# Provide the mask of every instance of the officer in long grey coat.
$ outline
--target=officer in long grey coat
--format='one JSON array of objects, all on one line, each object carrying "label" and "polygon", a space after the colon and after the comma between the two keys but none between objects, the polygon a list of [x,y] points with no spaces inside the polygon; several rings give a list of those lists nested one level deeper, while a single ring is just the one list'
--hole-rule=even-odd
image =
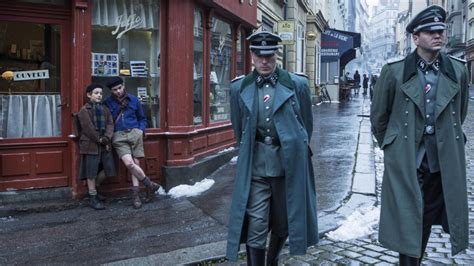
[{"label": "officer in long grey coat", "polygon": [[234,190],[229,220],[229,228],[227,248],[227,258],[236,261],[240,243],[246,243],[247,265],[263,265],[265,260],[265,251],[268,232],[272,232],[267,255],[267,265],[274,265],[278,264],[278,255],[288,236],[291,254],[305,254],[308,247],[317,243],[318,239],[315,184],[309,145],[313,127],[312,110],[307,77],[290,73],[276,66],[278,44],[281,40],[278,36],[269,32],[257,32],[248,38],[255,68],[253,72],[244,77],[236,78],[231,85],[231,119],[234,133],[239,144],[239,152]]},{"label": "officer in long grey coat", "polygon": [[439,224],[449,233],[453,255],[467,248],[469,237],[465,153],[464,147],[466,138],[461,127],[466,117],[468,104],[468,72],[463,61],[440,52],[445,42],[446,12],[441,6],[433,5],[420,12],[409,24],[406,29],[408,33],[412,33],[417,49],[403,60],[385,65],[375,87],[371,109],[372,132],[384,153],[384,173],[381,197],[381,210],[379,240],[386,247],[400,253],[399,258],[401,265],[420,265],[430,234],[432,225]]}]

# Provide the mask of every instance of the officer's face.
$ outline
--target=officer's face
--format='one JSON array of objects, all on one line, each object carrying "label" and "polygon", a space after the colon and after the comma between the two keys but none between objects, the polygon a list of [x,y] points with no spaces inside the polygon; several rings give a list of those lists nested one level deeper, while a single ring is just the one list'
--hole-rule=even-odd
[{"label": "officer's face", "polygon": [[415,44],[418,48],[423,50],[427,52],[437,52],[441,50],[444,45],[445,41],[445,34],[444,30],[438,30],[436,31],[420,31],[419,33],[413,34],[413,40]]},{"label": "officer's face", "polygon": [[274,72],[276,65],[277,56],[278,55],[274,54],[270,56],[262,56],[256,55],[253,51],[252,54],[252,59],[256,70],[260,75],[265,76],[270,74]]},{"label": "officer's face", "polygon": [[123,95],[124,91],[124,85],[122,84],[120,84],[111,88],[111,93],[117,97],[121,97]]}]

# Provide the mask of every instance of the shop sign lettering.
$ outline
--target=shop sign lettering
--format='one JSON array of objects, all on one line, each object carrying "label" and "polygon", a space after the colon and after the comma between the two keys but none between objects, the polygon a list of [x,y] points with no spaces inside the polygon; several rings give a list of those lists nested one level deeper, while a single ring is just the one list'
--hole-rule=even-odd
[{"label": "shop sign lettering", "polygon": [[116,39],[120,39],[122,36],[124,34],[130,30],[131,30],[138,27],[142,22],[142,18],[134,13],[132,13],[127,18],[127,16],[123,14],[119,16],[118,15],[116,28],[113,32],[112,30],[112,35],[113,35],[117,34]]},{"label": "shop sign lettering", "polygon": [[24,71],[20,71],[14,72],[14,81],[34,80],[41,79],[49,79],[49,70],[45,69],[47,70],[42,70]]}]

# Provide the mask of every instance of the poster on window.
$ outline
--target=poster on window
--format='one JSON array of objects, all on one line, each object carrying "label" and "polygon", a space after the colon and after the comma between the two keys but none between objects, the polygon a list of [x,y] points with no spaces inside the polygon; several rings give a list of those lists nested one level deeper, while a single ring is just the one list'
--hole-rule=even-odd
[{"label": "poster on window", "polygon": [[95,76],[118,76],[119,74],[119,68],[118,70],[119,63],[118,54],[114,53],[92,53],[92,75]]},{"label": "poster on window", "polygon": [[133,77],[147,77],[147,71],[146,62],[144,61],[130,61],[131,75]]}]

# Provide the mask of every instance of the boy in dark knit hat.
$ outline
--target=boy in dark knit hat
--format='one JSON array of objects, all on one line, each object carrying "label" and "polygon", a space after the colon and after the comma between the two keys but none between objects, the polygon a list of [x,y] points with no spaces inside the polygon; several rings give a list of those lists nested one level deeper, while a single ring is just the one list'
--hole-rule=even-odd
[{"label": "boy in dark knit hat", "polygon": [[92,84],[86,87],[87,96],[89,100],[81,109],[78,114],[78,120],[80,124],[81,130],[79,141],[79,146],[81,157],[80,172],[79,176],[81,180],[87,180],[88,192],[90,199],[90,206],[97,210],[105,209],[102,201],[106,199],[98,193],[96,187],[100,185],[104,177],[116,176],[116,168],[111,150],[111,140],[113,132],[113,122],[111,113],[102,103],[103,87],[99,84]]}]

